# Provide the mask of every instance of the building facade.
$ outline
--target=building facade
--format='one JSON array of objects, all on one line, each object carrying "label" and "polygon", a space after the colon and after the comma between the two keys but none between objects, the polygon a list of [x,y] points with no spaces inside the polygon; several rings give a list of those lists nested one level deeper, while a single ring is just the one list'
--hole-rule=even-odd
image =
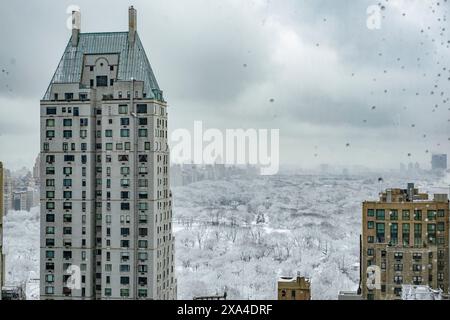
[{"label": "building facade", "polygon": [[3,248],[3,218],[4,202],[3,204],[4,198],[4,180],[3,175],[4,171],[2,162],[0,162],[0,301],[1,299],[1,288],[3,287],[5,278],[4,279],[5,271],[4,261]]},{"label": "building facade", "polygon": [[433,289],[440,289],[448,293],[449,285],[449,207],[448,194],[435,194],[434,199],[430,200],[428,194],[419,193],[413,184],[408,184],[407,189],[389,189],[381,193],[379,201],[367,201],[363,203],[362,218],[362,235],[361,256],[362,294],[364,299],[401,299],[402,293],[402,285],[427,285]]},{"label": "building facade", "polygon": [[278,300],[311,300],[311,286],[309,278],[298,276],[296,277],[281,277],[278,281]]},{"label": "building facade", "polygon": [[167,140],[167,104],[158,85],[136,30],[137,14],[135,8],[129,7],[129,32],[97,33],[80,33],[80,13],[74,11],[72,36],[41,103],[41,153],[40,170],[41,192],[41,236],[40,291],[41,299],[176,299],[177,289],[174,266],[174,238],[172,234],[172,198],[169,183],[169,152]]}]

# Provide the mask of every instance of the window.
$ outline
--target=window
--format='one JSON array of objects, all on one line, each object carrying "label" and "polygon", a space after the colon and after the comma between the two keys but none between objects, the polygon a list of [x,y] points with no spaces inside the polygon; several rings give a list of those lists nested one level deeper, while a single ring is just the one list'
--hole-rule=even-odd
[{"label": "window", "polygon": [[129,289],[120,289],[120,296],[123,297],[128,297],[129,295]]},{"label": "window", "polygon": [[428,238],[428,242],[431,244],[435,244],[436,242],[436,224],[428,224],[427,227]]},{"label": "window", "polygon": [[374,243],[374,237],[372,236],[368,236],[367,238],[367,242],[370,243]]},{"label": "window", "polygon": [[148,159],[147,155],[139,155],[139,162],[143,163],[141,162],[147,162],[147,157]]},{"label": "window", "polygon": [[81,127],[85,127],[88,126],[88,118],[83,118],[81,119],[80,120],[80,125]]},{"label": "window", "polygon": [[129,187],[130,181],[129,179],[121,179],[120,184],[121,182],[121,187]]},{"label": "window", "polygon": [[445,231],[445,223],[443,222],[438,222],[437,227],[437,231],[441,232]]},{"label": "window", "polygon": [[406,223],[405,223],[403,224],[402,225],[402,238],[403,244],[404,246],[408,246],[410,242],[410,224]]},{"label": "window", "polygon": [[72,168],[70,167],[64,167],[63,170],[63,174],[66,175],[71,175],[72,173]]},{"label": "window", "polygon": [[113,149],[113,143],[106,143],[105,147],[107,151],[112,151]]},{"label": "window", "polygon": [[128,112],[128,106],[126,105],[119,105],[119,114],[127,114]]},{"label": "window", "polygon": [[112,289],[110,288],[105,288],[105,292],[104,290],[105,296],[107,296],[108,297],[112,295]]},{"label": "window", "polygon": [[120,119],[121,121],[121,125],[124,126],[128,126],[129,124],[129,118],[122,118]]},{"label": "window", "polygon": [[121,162],[125,162],[129,161],[129,159],[128,155],[119,155],[118,157],[118,161]]},{"label": "window", "polygon": [[427,217],[429,221],[436,220],[436,218],[437,212],[434,210],[428,210],[427,213]]},{"label": "window", "polygon": [[147,290],[145,289],[138,289],[138,297],[143,298],[147,297]]},{"label": "window", "polygon": [[121,167],[121,173],[122,175],[126,175],[130,174],[130,168],[128,167]]},{"label": "window", "polygon": [[49,164],[51,164],[55,162],[55,156],[53,155],[47,155],[46,158],[46,162]]},{"label": "window", "polygon": [[46,208],[47,210],[51,210],[55,209],[55,203],[53,202],[47,202],[46,204]]},{"label": "window", "polygon": [[130,210],[130,204],[128,203],[121,203],[121,210]]},{"label": "window", "polygon": [[120,283],[123,285],[128,285],[129,283],[129,277],[120,277]]},{"label": "window", "polygon": [[397,284],[402,284],[403,282],[403,276],[394,276],[394,283]]},{"label": "window", "polygon": [[390,226],[390,242],[392,245],[396,245],[398,242],[398,224],[396,223],[392,223]]},{"label": "window", "polygon": [[385,210],[383,209],[377,209],[376,212],[376,219],[379,220],[384,220],[385,218]]},{"label": "window", "polygon": [[53,130],[47,130],[46,133],[46,138],[54,138],[55,136],[55,131]]},{"label": "window", "polygon": [[57,114],[57,110],[56,107],[47,107],[46,112],[47,115],[55,115]]},{"label": "window", "polygon": [[55,173],[55,168],[53,167],[46,167],[46,174],[49,175],[54,175]]},{"label": "window", "polygon": [[394,258],[398,260],[404,259],[403,258],[403,252],[395,252],[394,254]]},{"label": "window", "polygon": [[148,135],[147,129],[139,129],[138,132],[139,137],[147,137]]},{"label": "window", "polygon": [[367,216],[369,217],[373,217],[375,216],[375,212],[374,209],[368,209],[367,212]]},{"label": "window", "polygon": [[394,265],[394,271],[403,271],[403,264],[397,263],[395,264]]},{"label": "window", "polygon": [[385,241],[385,224],[383,223],[377,223],[376,226],[376,237],[377,243],[384,243]]},{"label": "window", "polygon": [[65,100],[70,100],[68,101],[73,100],[73,93],[65,93]]},{"label": "window", "polygon": [[63,133],[63,137],[67,139],[73,138],[72,137],[72,130],[64,130]]},{"label": "window", "polygon": [[137,113],[147,113],[147,105],[145,104],[137,104]]},{"label": "window", "polygon": [[143,249],[147,248],[147,242],[148,244],[147,240],[139,240],[138,242],[138,246],[139,248],[143,248]]},{"label": "window", "polygon": [[46,217],[46,222],[55,222],[55,215],[53,214],[47,214]]},{"label": "window", "polygon": [[414,220],[419,221],[423,220],[422,219],[422,211],[420,210],[414,210]]},{"label": "window", "polygon": [[108,77],[106,76],[96,76],[96,79],[97,87],[107,87],[108,85]]},{"label": "window", "polygon": [[49,127],[54,127],[55,125],[55,120],[53,119],[47,119],[46,122],[46,126]]},{"label": "window", "polygon": [[398,220],[398,210],[392,209],[390,212],[390,220],[394,220],[392,221]]},{"label": "window", "polygon": [[145,150],[150,150],[150,142],[145,142],[144,146]]},{"label": "window", "polygon": [[55,252],[51,250],[47,250],[46,253],[46,258],[49,259],[53,259],[55,256]]},{"label": "window", "polygon": [[105,130],[105,137],[113,137],[113,131],[111,130]]},{"label": "window", "polygon": [[63,122],[63,126],[72,126],[72,119],[64,119]]},{"label": "window", "polygon": [[72,185],[72,179],[64,179],[63,182],[63,186],[66,187],[71,187]]},{"label": "window", "polygon": [[437,210],[437,216],[440,217],[445,217],[445,210]]},{"label": "window", "polygon": [[125,264],[121,264],[123,265],[120,265],[120,272],[130,272],[130,266]]},{"label": "window", "polygon": [[422,225],[420,224],[414,224],[414,244],[415,246],[419,246],[422,245]]},{"label": "window", "polygon": [[415,252],[417,253],[413,253],[413,259],[416,260],[421,260],[422,258],[422,254],[420,253]]},{"label": "window", "polygon": [[54,287],[50,286],[46,286],[45,289],[45,293],[48,294],[54,294]]},{"label": "window", "polygon": [[403,210],[402,213],[402,219],[405,220],[410,220],[410,211],[408,210]]},{"label": "window", "polygon": [[120,132],[120,136],[123,137],[129,137],[129,129],[121,129]]}]

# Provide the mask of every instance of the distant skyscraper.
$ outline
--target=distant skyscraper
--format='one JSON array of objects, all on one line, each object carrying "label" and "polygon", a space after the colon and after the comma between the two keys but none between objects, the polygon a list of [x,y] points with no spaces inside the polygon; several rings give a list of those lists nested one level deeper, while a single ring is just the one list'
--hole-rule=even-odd
[{"label": "distant skyscraper", "polygon": [[78,12],[73,13],[74,26],[71,38],[41,103],[41,238],[40,289],[41,299],[175,299],[177,292],[174,264],[174,239],[172,235],[172,199],[169,183],[169,150],[167,140],[167,106],[136,31],[136,9],[129,7],[129,32],[80,33]]},{"label": "distant skyscraper", "polygon": [[433,154],[432,157],[432,170],[447,170],[447,154]]},{"label": "distant skyscraper", "polygon": [[402,285],[426,285],[434,289],[441,289],[446,293],[449,288],[449,207],[448,194],[435,194],[433,200],[428,200],[428,194],[418,193],[418,189],[414,188],[414,184],[408,184],[407,189],[388,189],[380,195],[380,201],[367,201],[363,202],[362,219],[363,223],[361,256],[362,294],[364,299],[402,299]]}]

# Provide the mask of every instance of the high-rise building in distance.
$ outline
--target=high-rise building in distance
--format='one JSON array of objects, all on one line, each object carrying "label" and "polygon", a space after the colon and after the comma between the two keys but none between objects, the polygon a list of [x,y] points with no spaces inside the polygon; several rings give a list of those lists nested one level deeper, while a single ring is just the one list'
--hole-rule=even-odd
[{"label": "high-rise building in distance", "polygon": [[449,203],[447,194],[435,194],[431,201],[427,193],[420,193],[411,182],[406,189],[388,189],[380,194],[380,201],[363,201],[362,220],[361,270],[362,295],[364,299],[402,299],[402,285],[421,285],[428,286],[433,289],[442,289],[445,294],[449,289]]},{"label": "high-rise building in distance", "polygon": [[41,103],[41,154],[40,158],[41,212],[40,299],[176,299],[177,285],[174,269],[174,239],[172,235],[172,198],[169,183],[169,150],[167,140],[167,104],[159,87],[137,32],[137,14],[135,8],[129,7],[129,32],[80,33],[80,12],[73,12],[72,36]]},{"label": "high-rise building in distance", "polygon": [[432,170],[447,170],[447,154],[433,154],[432,157]]}]

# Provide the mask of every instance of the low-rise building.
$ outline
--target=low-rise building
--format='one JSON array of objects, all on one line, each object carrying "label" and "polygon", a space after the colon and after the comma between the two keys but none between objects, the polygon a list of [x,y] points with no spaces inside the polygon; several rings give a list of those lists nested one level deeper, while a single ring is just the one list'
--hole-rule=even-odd
[{"label": "low-rise building", "polygon": [[297,277],[280,277],[278,281],[278,300],[311,300],[311,286],[310,279],[298,275]]}]

